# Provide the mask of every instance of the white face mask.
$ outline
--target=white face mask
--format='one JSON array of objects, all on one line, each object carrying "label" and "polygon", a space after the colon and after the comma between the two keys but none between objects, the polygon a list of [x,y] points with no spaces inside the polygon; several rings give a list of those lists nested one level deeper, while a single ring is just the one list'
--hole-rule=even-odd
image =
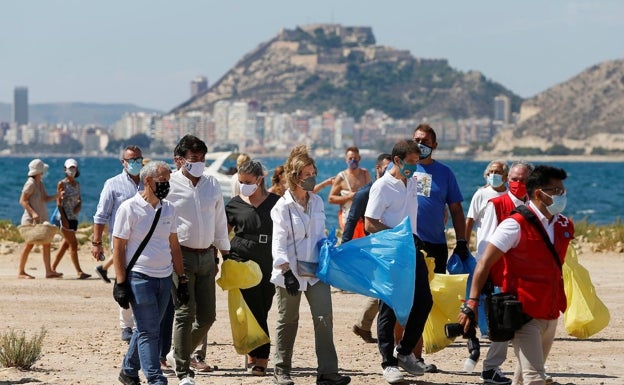
[{"label": "white face mask", "polygon": [[205,163],[204,161],[196,162],[189,162],[187,160],[184,166],[188,173],[194,177],[198,178],[202,176],[205,167]]},{"label": "white face mask", "polygon": [[258,187],[258,185],[254,183],[255,184],[240,184],[240,191],[241,195],[248,197],[252,195],[257,191]]}]

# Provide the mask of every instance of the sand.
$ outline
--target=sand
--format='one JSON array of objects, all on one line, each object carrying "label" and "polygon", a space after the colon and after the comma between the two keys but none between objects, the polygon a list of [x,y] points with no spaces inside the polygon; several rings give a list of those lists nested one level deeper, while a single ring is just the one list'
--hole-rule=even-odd
[{"label": "sand", "polygon": [[[45,326],[47,333],[43,345],[42,356],[29,371],[24,371],[13,368],[0,368],[0,385],[17,384],[116,384],[121,362],[127,346],[120,338],[117,307],[112,298],[112,286],[94,277],[85,281],[77,280],[67,255],[58,269],[66,274],[64,279],[46,279],[40,253],[32,253],[27,264],[27,272],[37,278],[33,280],[16,279],[18,257],[22,245],[2,243],[0,248],[0,326],[3,333],[12,328],[31,335]],[[566,335],[561,316],[555,343],[547,363],[547,372],[554,377],[555,384],[624,384],[624,307],[621,294],[624,290],[624,255],[613,253],[593,253],[586,251],[579,254],[579,260],[590,272],[598,294],[611,311],[611,322],[606,329],[586,340],[581,340]],[[380,357],[376,344],[367,344],[351,332],[351,327],[358,316],[364,299],[357,295],[333,290],[334,337],[342,373],[352,376],[352,384],[386,384],[381,375]],[[226,294],[217,287],[217,320],[209,333],[208,363],[220,367],[216,372],[196,375],[196,384],[270,384],[272,377],[252,377],[243,370],[243,356],[237,355],[232,346],[227,310]],[[406,384],[480,384],[481,361],[471,375],[463,372],[463,362],[467,353],[464,341],[458,340],[444,350],[424,357],[426,361],[437,365],[441,372],[417,377],[406,375]],[[316,357],[314,352],[312,328],[307,302],[302,300],[300,330],[295,346],[293,377],[296,384],[315,384]],[[91,257],[86,244],[80,252],[81,263],[84,270],[91,273],[97,264]],[[516,360],[510,350],[502,371],[509,375],[512,371]],[[269,321],[270,328],[274,329],[276,310],[274,306]],[[170,384],[177,384],[177,378],[169,378]],[[482,358],[488,345],[484,342],[482,349]],[[272,373],[270,360],[268,373]]]}]

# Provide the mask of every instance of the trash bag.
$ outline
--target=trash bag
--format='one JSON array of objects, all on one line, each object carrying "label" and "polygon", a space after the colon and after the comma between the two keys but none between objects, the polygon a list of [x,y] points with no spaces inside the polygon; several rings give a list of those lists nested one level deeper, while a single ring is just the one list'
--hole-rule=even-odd
[{"label": "trash bag", "polygon": [[248,307],[244,299],[240,290],[256,286],[261,281],[262,275],[259,265],[255,262],[250,260],[242,262],[229,259],[224,261],[221,267],[221,277],[217,280],[217,284],[224,290],[228,290],[228,307],[234,348],[238,354],[246,354],[260,346],[270,342],[269,337],[261,327]]},{"label": "trash bag", "polygon": [[[466,283],[465,298],[469,298],[472,279],[477,262],[473,255],[470,252],[467,260],[462,261],[458,254],[453,253],[447,262],[447,269],[450,274],[468,274],[468,278]],[[485,295],[481,294],[478,309],[478,326],[482,336],[489,335],[485,307]]]},{"label": "trash bag", "polygon": [[564,320],[565,328],[568,334],[575,337],[584,339],[596,334],[607,326],[610,320],[610,314],[608,309],[602,301],[597,296],[588,271],[578,262],[578,258],[576,252],[573,247],[568,247],[565,262],[562,267],[563,272],[564,288],[567,299],[567,308],[564,314]]},{"label": "trash bag", "polygon": [[431,292],[433,299],[433,305],[424,328],[423,335],[424,349],[427,354],[434,353],[444,348],[453,342],[454,339],[447,338],[444,331],[445,324],[457,322],[457,317],[461,308],[467,280],[469,274],[458,274],[454,275],[440,274],[434,274],[434,278],[430,283]]},{"label": "trash bag", "polygon": [[50,220],[50,224],[54,225],[55,226],[60,227],[61,223],[61,216],[58,207],[55,207],[55,208],[51,215]]},{"label": "trash bag", "polygon": [[390,306],[394,311],[398,321],[402,326],[406,323],[412,306],[415,286],[415,249],[413,235],[407,216],[401,223],[394,228],[374,233],[368,236],[352,240],[336,247],[335,235],[330,232],[329,236],[321,242],[319,256],[319,268],[316,276],[322,281],[337,288],[380,299]]}]

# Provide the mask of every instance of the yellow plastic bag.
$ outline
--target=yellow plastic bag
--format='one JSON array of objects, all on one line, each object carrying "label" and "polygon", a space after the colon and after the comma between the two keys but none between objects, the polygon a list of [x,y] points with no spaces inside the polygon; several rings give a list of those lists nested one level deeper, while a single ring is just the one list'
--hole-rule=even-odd
[{"label": "yellow plastic bag", "polygon": [[261,281],[262,273],[258,264],[252,261],[240,262],[229,259],[223,262],[221,269],[221,276],[217,281],[218,285],[224,290],[228,290],[228,302],[229,316],[231,325],[233,344],[237,353],[242,354],[246,354],[258,347],[270,342],[269,337],[260,326],[254,316],[249,309],[240,291],[241,287],[243,289],[255,286]]},{"label": "yellow plastic bag", "polygon": [[610,320],[610,314],[608,309],[598,297],[590,278],[589,271],[579,264],[576,252],[573,247],[569,247],[566,256],[566,260],[562,267],[564,283],[564,288],[567,299],[567,308],[564,314],[564,322],[567,333],[572,336],[579,338],[587,338],[597,333],[606,327]]},{"label": "yellow plastic bag", "polygon": [[434,278],[430,283],[431,291],[433,299],[433,306],[425,325],[423,333],[424,351],[428,354],[437,352],[452,343],[454,339],[448,339],[445,334],[444,329],[444,324],[457,322],[457,318],[460,310],[466,289],[468,274],[459,274],[455,275],[441,274],[434,274]]}]

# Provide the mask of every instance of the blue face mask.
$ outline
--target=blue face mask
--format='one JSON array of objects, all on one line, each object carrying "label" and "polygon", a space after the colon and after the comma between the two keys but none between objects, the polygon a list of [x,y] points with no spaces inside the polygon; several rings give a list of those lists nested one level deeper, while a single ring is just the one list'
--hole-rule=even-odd
[{"label": "blue face mask", "polygon": [[137,161],[132,160],[128,160],[127,162],[126,160],[127,166],[127,171],[129,175],[134,176],[138,176],[142,167],[142,161],[137,160]]},{"label": "blue face mask", "polygon": [[356,159],[352,159],[348,161],[348,167],[351,169],[357,169],[359,165],[359,161]]},{"label": "blue face mask", "polygon": [[430,156],[432,152],[432,148],[424,144],[420,143],[418,145],[420,149],[420,153],[421,152],[419,157],[420,159],[424,159]]},{"label": "blue face mask", "polygon": [[400,170],[402,175],[409,179],[410,178],[411,178],[414,173],[417,169],[417,164],[408,164],[402,161],[402,166],[400,166]]},{"label": "blue face mask", "polygon": [[546,208],[551,215],[555,215],[560,213],[565,209],[567,202],[567,197],[565,193],[562,195],[555,195],[551,196],[544,192],[545,195],[551,198],[553,202],[552,203],[551,205],[546,206]]},{"label": "blue face mask", "polygon": [[491,174],[487,176],[487,183],[494,188],[496,188],[500,187],[503,183],[502,175],[494,173]]}]

